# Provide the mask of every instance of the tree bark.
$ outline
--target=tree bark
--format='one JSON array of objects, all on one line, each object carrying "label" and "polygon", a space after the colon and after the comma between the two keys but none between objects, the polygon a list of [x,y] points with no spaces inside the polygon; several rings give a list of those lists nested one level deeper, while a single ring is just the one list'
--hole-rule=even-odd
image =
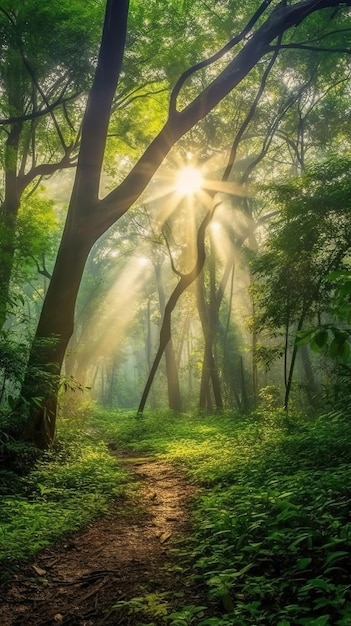
[{"label": "tree bark", "polygon": [[0,280],[0,330],[2,329],[6,319],[6,313],[8,304],[10,283],[11,276],[15,252],[15,237],[17,216],[20,203],[17,181],[17,164],[19,141],[22,127],[21,124],[14,124],[11,128],[5,146],[5,189],[4,200],[0,209],[0,228],[3,239],[1,247]]},{"label": "tree bark", "polygon": [[197,299],[197,304],[205,342],[200,388],[199,408],[205,410],[212,410],[211,389],[210,382],[212,383],[212,387],[216,408],[220,410],[223,408],[223,403],[220,385],[220,380],[216,363],[213,351],[213,346],[215,337],[218,318],[218,311],[214,302],[215,295],[212,288],[210,296],[210,303],[206,305],[203,283],[198,280]]},{"label": "tree bark", "polygon": [[[168,398],[169,408],[177,412],[181,411],[181,401],[179,380],[178,371],[172,337],[171,335],[170,339],[165,348],[166,375],[167,381]],[[164,315],[166,301],[162,279],[162,272],[160,264],[155,264],[155,272],[157,288],[159,300],[159,304],[162,318]]]}]

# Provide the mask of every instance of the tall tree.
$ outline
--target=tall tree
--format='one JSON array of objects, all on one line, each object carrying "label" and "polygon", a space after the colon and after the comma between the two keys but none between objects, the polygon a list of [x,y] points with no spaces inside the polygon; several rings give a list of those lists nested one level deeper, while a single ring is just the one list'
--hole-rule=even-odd
[{"label": "tall tree", "polygon": [[266,330],[271,337],[281,336],[284,361],[285,409],[288,405],[297,354],[296,337],[307,322],[312,323],[323,314],[326,307],[326,284],[323,279],[329,272],[342,269],[349,256],[351,231],[350,226],[350,160],[346,157],[332,157],[324,162],[309,167],[304,175],[281,184],[275,188],[276,198],[282,208],[278,216],[270,226],[267,239],[261,251],[253,262],[252,267],[258,279],[255,292],[257,308],[256,325],[261,330]]}]

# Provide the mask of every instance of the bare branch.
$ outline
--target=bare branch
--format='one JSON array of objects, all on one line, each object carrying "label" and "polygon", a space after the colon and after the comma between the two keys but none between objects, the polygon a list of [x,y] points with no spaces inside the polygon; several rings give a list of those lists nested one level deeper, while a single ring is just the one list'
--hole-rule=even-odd
[{"label": "bare branch", "polygon": [[21,191],[25,189],[36,177],[50,176],[60,169],[64,169],[76,167],[76,162],[71,160],[70,152],[68,150],[59,162],[51,163],[46,163],[40,164],[31,168],[27,173],[20,177],[18,177],[18,189]]},{"label": "bare branch", "polygon": [[39,263],[35,257],[31,255],[30,256],[34,262],[37,268],[38,273],[51,280],[52,276],[47,269],[45,265],[45,259],[44,255],[42,255],[42,259],[43,267],[40,267]]},{"label": "bare branch", "polygon": [[239,129],[233,142],[227,165],[222,178],[223,181],[227,181],[228,179],[235,161],[238,147],[245,131],[254,117],[258,104],[265,89],[270,72],[274,65],[279,52],[282,34],[278,42],[277,48],[263,74],[259,88],[247,115],[240,128]]},{"label": "bare branch", "polygon": [[[23,63],[29,74],[34,85],[38,91],[47,108],[49,104],[47,97],[36,78],[34,72],[31,67],[20,45],[20,52],[22,59]],[[61,130],[54,114],[53,109],[48,113],[51,117],[63,149],[64,151],[68,150]]]}]

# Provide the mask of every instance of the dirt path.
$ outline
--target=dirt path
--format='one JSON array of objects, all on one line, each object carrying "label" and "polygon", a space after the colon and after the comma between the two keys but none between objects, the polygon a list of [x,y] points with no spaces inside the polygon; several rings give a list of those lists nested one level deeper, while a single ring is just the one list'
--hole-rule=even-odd
[{"label": "dirt path", "polygon": [[[117,501],[105,517],[92,523],[87,529],[67,541],[45,550],[31,563],[25,564],[5,591],[0,606],[0,626],[49,626],[60,624],[72,626],[107,626],[116,625],[137,626],[144,622],[144,618],[135,614],[130,616],[130,607],[112,608],[116,602],[156,593],[165,593],[164,598],[172,603],[179,594],[181,604],[182,582],[170,568],[170,549],[186,530],[188,521],[186,507],[188,499],[194,492],[194,488],[188,484],[176,469],[165,463],[148,458],[124,457],[123,463],[128,465],[141,485],[140,509],[125,508],[125,503]],[[150,615],[147,621],[151,622],[155,619]]]}]

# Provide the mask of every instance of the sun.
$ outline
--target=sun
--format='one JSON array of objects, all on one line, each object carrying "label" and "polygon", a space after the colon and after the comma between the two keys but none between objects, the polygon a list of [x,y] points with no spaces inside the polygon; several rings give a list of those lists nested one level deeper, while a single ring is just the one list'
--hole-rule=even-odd
[{"label": "sun", "polygon": [[203,177],[199,169],[191,165],[188,165],[183,167],[177,172],[175,180],[175,189],[178,194],[183,196],[193,194],[200,190],[203,185]]}]

